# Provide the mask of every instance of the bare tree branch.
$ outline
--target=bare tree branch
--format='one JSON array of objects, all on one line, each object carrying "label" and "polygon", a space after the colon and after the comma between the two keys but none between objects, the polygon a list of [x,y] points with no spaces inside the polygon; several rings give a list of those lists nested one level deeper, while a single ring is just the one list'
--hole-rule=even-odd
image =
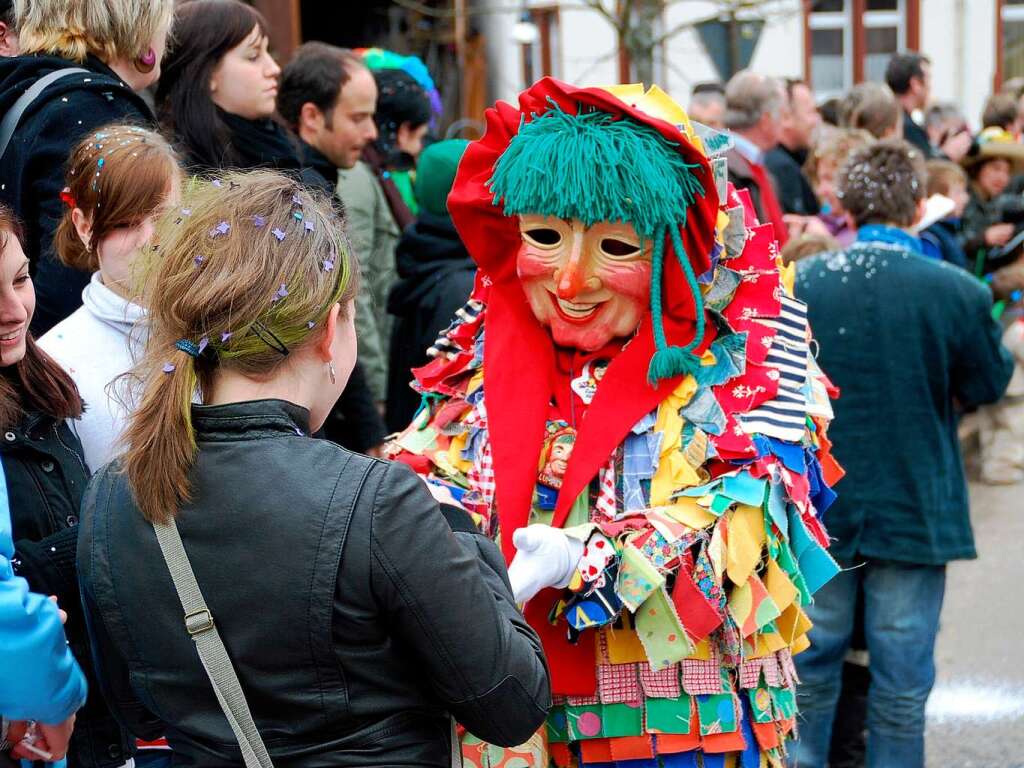
[{"label": "bare tree branch", "polygon": [[[428,17],[440,19],[452,19],[459,15],[455,8],[438,8],[416,0],[392,0],[394,4],[404,9],[416,12]],[[465,13],[469,16],[505,13],[513,13],[518,14],[522,12],[523,8],[521,4],[501,7],[473,7],[466,9]]]}]

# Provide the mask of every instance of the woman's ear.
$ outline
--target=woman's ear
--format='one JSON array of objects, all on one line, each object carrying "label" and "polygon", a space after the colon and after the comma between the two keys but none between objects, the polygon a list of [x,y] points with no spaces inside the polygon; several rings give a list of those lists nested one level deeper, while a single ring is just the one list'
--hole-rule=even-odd
[{"label": "woman's ear", "polygon": [[80,208],[76,207],[71,211],[72,222],[80,239],[87,250],[91,249],[92,227],[91,218],[87,216]]},{"label": "woman's ear", "polygon": [[333,361],[334,357],[333,347],[337,331],[337,326],[341,310],[341,304],[336,302],[332,307],[324,323],[324,328],[321,337],[316,345],[316,350],[322,361],[326,363]]}]

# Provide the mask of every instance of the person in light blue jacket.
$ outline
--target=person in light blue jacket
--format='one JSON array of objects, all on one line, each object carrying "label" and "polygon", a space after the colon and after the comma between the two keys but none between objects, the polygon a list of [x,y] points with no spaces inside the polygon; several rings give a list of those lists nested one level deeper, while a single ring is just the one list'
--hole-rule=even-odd
[{"label": "person in light blue jacket", "polygon": [[0,717],[2,721],[0,743],[6,740],[15,747],[15,756],[38,758],[16,745],[25,732],[25,721],[34,720],[40,723],[36,747],[50,753],[55,760],[63,758],[72,729],[74,713],[85,703],[87,688],[83,674],[67,646],[59,611],[54,602],[41,595],[30,592],[26,580],[14,575],[11,561],[14,551],[6,479],[0,463]]}]

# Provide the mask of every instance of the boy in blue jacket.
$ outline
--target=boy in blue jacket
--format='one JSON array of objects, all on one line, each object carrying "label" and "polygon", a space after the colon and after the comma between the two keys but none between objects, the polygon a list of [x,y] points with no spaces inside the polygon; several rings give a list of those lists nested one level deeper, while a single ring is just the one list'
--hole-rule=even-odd
[{"label": "boy in blue jacket", "polygon": [[[13,756],[36,761],[47,754],[55,761],[63,759],[74,724],[74,714],[84,703],[86,696],[85,678],[67,646],[59,610],[56,605],[44,596],[31,593],[25,580],[14,575],[11,562],[14,551],[5,474],[0,470],[0,663],[0,754],[10,750]],[[30,745],[22,741],[26,734],[28,720],[38,721],[39,733]]]}]

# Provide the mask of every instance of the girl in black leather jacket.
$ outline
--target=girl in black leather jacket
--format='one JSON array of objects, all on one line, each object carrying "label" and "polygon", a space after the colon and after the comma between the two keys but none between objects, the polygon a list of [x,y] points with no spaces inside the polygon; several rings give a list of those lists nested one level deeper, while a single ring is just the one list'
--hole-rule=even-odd
[{"label": "girl in black leather jacket", "polygon": [[130,420],[122,463],[98,472],[85,495],[79,553],[83,595],[105,693],[124,722],[143,739],[165,732],[176,762],[210,766],[241,765],[241,753],[201,665],[151,523],[174,519],[202,592],[237,673],[258,730],[276,766],[449,766],[451,716],[487,742],[510,746],[526,741],[541,724],[550,702],[548,674],[538,639],[515,607],[500,554],[459,507],[439,508],[423,483],[403,465],[367,458],[310,436],[324,421],[356,361],[352,300],[357,287],[356,264],[328,202],[278,173],[230,174],[194,192],[177,224],[168,223],[147,284],[151,323],[147,352],[138,370],[143,393]]}]

